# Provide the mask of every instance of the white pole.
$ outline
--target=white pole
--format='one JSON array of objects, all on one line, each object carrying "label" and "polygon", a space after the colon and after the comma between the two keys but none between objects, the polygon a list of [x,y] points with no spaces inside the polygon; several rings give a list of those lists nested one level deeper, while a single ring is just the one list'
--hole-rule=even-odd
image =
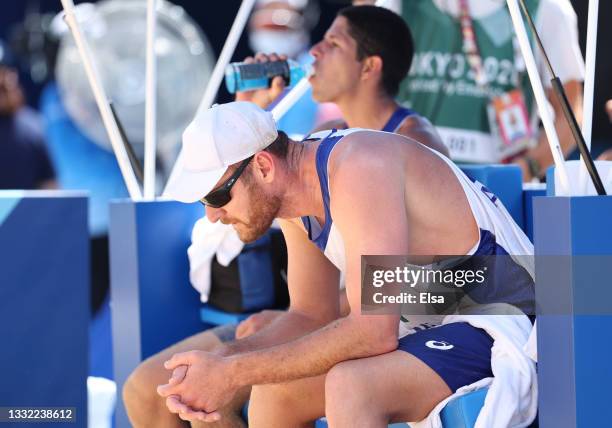
[{"label": "white pole", "polygon": [[199,107],[200,110],[210,108],[215,99],[224,77],[225,70],[231,59],[236,48],[238,42],[249,17],[256,0],[243,0],[237,14],[224,45],[206,88],[203,98]]},{"label": "white pole", "polygon": [[[599,0],[589,0],[587,37],[586,44],[586,59],[585,80],[583,106],[583,119],[582,130],[585,141],[589,150],[591,149],[592,121],[593,113],[594,89],[597,39],[598,23],[598,12]],[[584,161],[580,163],[584,166]]]},{"label": "white pole", "polygon": [[156,68],[155,45],[156,23],[156,0],[148,0],[147,5],[147,25],[146,48],[146,93],[145,116],[145,145],[144,168],[144,196],[145,200],[155,200],[156,151],[156,108],[157,104],[156,81]]},{"label": "white pole", "polygon": [[[197,111],[209,109],[216,97],[219,88],[224,78],[225,69],[229,63],[245,26],[249,17],[256,0],[243,0],[236,16],[217,62],[209,80],[201,102]],[[178,171],[183,162],[181,150],[168,180],[168,183]]]},{"label": "white pole", "polygon": [[556,195],[570,195],[571,190],[563,155],[552,117],[548,108],[548,102],[536,64],[518,3],[518,0],[507,0],[507,2],[517,37],[526,66],[536,101],[540,117],[543,123],[560,181],[560,188]]},{"label": "white pole", "polygon": [[[594,101],[594,88],[596,61],[597,33],[598,29],[598,12],[599,0],[589,0],[588,9],[588,22],[586,46],[586,61],[585,78],[583,102],[583,113],[582,132],[588,149],[590,152],[592,140],[592,124]],[[581,156],[579,180],[579,189],[586,194],[588,179],[588,175],[585,163]]]},{"label": "white pole", "polygon": [[91,55],[89,47],[82,33],[74,12],[74,4],[72,0],[61,0],[65,12],[66,22],[70,29],[73,35],[98,107],[106,130],[119,165],[122,175],[131,198],[134,200],[141,200],[141,192],[125,148],[122,143],[121,136],[113,116],[103,87],[100,82],[99,76]]},{"label": "white pole", "polygon": [[274,118],[277,123],[295,104],[308,90],[311,86],[307,78],[302,78],[278,103],[271,111]]}]

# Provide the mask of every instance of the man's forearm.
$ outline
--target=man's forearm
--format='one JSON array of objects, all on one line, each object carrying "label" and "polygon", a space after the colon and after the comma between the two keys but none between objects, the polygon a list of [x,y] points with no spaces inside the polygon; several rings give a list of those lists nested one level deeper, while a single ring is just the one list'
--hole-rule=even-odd
[{"label": "man's forearm", "polygon": [[394,334],[384,333],[389,329],[381,328],[371,328],[378,323],[363,316],[357,322],[353,316],[334,321],[321,329],[287,343],[246,353],[237,354],[229,357],[233,381],[240,385],[251,385],[271,383],[279,383],[324,374],[337,363],[351,359],[368,357],[385,353],[395,350],[397,346],[396,331]]},{"label": "man's forearm", "polygon": [[320,328],[325,324],[320,321],[315,320],[297,312],[289,310],[279,316],[267,326],[258,332],[243,339],[230,342],[223,345],[219,352],[222,355],[227,356],[239,353],[247,352],[270,347],[288,342],[294,339],[305,335]]}]

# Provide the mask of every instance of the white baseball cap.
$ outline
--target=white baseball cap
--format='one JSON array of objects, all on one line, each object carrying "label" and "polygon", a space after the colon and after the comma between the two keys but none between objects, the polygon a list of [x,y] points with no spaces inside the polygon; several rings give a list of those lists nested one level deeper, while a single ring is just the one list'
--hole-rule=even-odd
[{"label": "white baseball cap", "polygon": [[199,112],[183,133],[182,140],[182,158],[171,177],[167,186],[165,195],[180,202],[191,203],[197,201],[210,192],[229,166],[246,159],[270,145],[278,136],[276,125],[271,113],[263,110],[251,102],[238,101],[215,106],[203,112]]}]

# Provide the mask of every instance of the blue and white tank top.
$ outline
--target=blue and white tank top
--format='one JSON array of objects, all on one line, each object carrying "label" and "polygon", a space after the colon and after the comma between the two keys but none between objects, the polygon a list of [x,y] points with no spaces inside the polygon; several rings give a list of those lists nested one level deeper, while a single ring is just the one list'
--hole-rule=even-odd
[{"label": "blue and white tank top", "polygon": [[[503,261],[503,266],[498,266],[494,274],[513,277],[513,288],[501,290],[494,288],[495,276],[490,277],[492,286],[479,287],[470,297],[480,303],[488,303],[489,298],[503,296],[503,301],[517,306],[529,314],[534,309],[526,306],[534,303],[534,273],[533,258],[523,256],[531,256],[534,252],[532,244],[496,196],[480,183],[469,178],[449,159],[428,148],[447,164],[461,185],[466,196],[480,232],[479,242],[465,255],[474,256],[504,255],[498,260]],[[346,267],[345,247],[342,237],[334,223],[330,208],[330,198],[328,172],[329,158],[335,146],[345,136],[364,129],[352,128],[353,129],[325,131],[315,134],[311,138],[323,138],[316,151],[316,167],[322,194],[326,222],[321,226],[314,216],[302,217],[302,221],[310,239],[343,274]],[[403,317],[400,326],[400,337],[421,328],[426,328],[441,323],[443,316],[427,316],[416,316],[410,320]],[[512,255],[522,256],[513,259]]]},{"label": "blue and white tank top", "polygon": [[[327,164],[332,150],[335,144],[344,136],[356,131],[361,130],[360,128],[352,128],[341,130],[331,130],[321,131],[308,136],[303,140],[323,139],[317,151],[316,160],[316,165],[323,196],[326,219],[330,219],[322,227],[314,217],[303,217],[302,220],[311,240],[316,243],[319,247],[341,272],[344,272],[344,249],[342,240],[334,238],[338,233],[333,224],[329,210],[329,193],[327,179]],[[410,109],[400,106],[394,112],[382,129],[381,131],[395,133],[407,117],[418,114]],[[329,246],[328,252],[324,249]],[[332,239],[328,240],[331,233]]]},{"label": "blue and white tank top", "polygon": [[385,132],[396,133],[406,118],[417,114],[413,110],[399,106],[395,111],[382,129]]}]

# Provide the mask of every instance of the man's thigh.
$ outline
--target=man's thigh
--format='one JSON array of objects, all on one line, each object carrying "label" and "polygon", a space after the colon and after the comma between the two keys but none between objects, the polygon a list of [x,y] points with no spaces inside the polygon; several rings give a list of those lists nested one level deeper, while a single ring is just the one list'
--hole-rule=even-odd
[{"label": "man's thigh", "polygon": [[388,422],[404,422],[421,420],[442,400],[452,393],[442,378],[422,361],[410,354],[402,351],[394,351],[382,355],[343,362],[333,367],[327,375],[326,386],[326,394],[328,417],[340,416],[341,421],[362,411]]},{"label": "man's thigh", "polygon": [[202,332],[186,338],[160,352],[158,355],[172,355],[176,353],[189,351],[192,350],[211,351],[224,343],[235,339],[236,324],[229,324],[216,327]]},{"label": "man's thigh", "polygon": [[417,332],[401,338],[397,350],[407,352],[421,360],[441,377],[453,393],[462,386],[468,385],[484,378],[493,376],[491,369],[491,348],[494,340],[483,330],[472,326],[465,322],[447,324]]},{"label": "man's thigh", "polygon": [[423,330],[400,339],[397,351],[378,356],[343,362],[333,368],[328,375],[327,392],[330,400],[333,393],[340,394],[344,391],[360,391],[360,401],[369,407],[389,417],[390,422],[418,421],[425,418],[437,404],[463,386],[471,384],[483,378],[492,376],[490,363],[492,340],[483,330],[475,328],[466,323],[456,323]]},{"label": "man's thigh", "polygon": [[153,383],[165,383],[172,373],[164,368],[163,364],[175,354],[194,350],[211,351],[217,348],[223,343],[233,339],[236,325],[226,325],[205,331],[186,338],[148,358],[140,365],[139,370],[146,373],[148,379]]}]

